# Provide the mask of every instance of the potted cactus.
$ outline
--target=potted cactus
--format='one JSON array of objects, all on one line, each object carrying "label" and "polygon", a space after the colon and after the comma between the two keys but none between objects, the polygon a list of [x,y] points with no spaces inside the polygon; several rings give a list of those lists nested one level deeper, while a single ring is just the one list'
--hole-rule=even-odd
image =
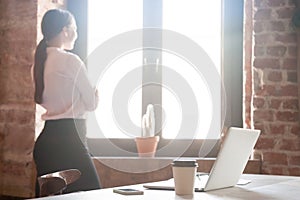
[{"label": "potted cactus", "polygon": [[148,104],[146,112],[143,116],[142,119],[142,132],[141,137],[136,137],[135,140],[137,147],[138,153],[140,157],[154,157],[159,140],[159,136],[155,136],[155,121],[154,108],[152,104]]}]

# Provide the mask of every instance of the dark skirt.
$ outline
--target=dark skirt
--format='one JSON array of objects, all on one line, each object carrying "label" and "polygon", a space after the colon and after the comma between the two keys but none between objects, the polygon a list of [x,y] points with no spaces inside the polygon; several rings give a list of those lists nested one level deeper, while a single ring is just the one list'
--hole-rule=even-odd
[{"label": "dark skirt", "polygon": [[[87,150],[82,139],[85,138],[86,132],[86,124],[84,119],[60,119],[58,120],[50,120],[46,121],[42,132],[35,143],[33,154],[38,176],[62,170],[71,169],[78,169],[81,173],[81,177],[75,182],[69,185],[64,192],[65,193],[80,191],[85,191],[100,188],[100,184],[95,167]],[[38,187],[36,191],[38,192]]]}]

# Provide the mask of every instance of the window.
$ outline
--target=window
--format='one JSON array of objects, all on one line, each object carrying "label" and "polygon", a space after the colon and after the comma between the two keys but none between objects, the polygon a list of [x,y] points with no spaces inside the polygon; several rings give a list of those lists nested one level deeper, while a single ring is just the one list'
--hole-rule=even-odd
[{"label": "window", "polygon": [[[104,42],[121,33],[140,28],[143,26],[143,1],[139,0],[131,0],[129,5],[128,1],[112,0],[108,1],[90,0],[88,4],[88,54],[92,54],[93,52],[99,56],[106,56],[104,55],[98,55],[97,48]],[[101,101],[95,113],[96,117],[96,122],[90,120],[88,124],[89,131],[88,137],[97,138],[129,138],[139,134],[126,131],[117,123],[113,112],[112,103],[114,92],[119,82],[125,75],[136,67],[142,64],[142,51],[137,51],[135,52],[129,52],[112,61],[101,78],[95,77],[100,81],[97,83]],[[142,97],[141,89],[137,89],[136,91],[132,91],[132,95],[129,100],[128,113],[132,122],[137,126],[140,126],[140,122]],[[142,83],[142,77],[137,75],[138,82]],[[90,73],[95,72],[91,69]],[[100,126],[100,132],[98,127],[98,126]],[[89,69],[93,68],[88,66]]]},{"label": "window", "polygon": [[[194,137],[202,139],[208,137],[209,128],[212,118],[212,103],[210,94],[204,79],[194,68],[190,63],[179,55],[161,50],[151,52],[141,49],[134,52],[129,52],[113,61],[98,82],[98,88],[100,92],[101,103],[96,111],[96,120],[103,134],[99,134],[98,129],[90,124],[89,137],[128,138],[140,135],[140,129],[133,129],[138,132],[132,132],[124,130],[114,117],[118,113],[113,113],[112,102],[114,91],[119,81],[128,73],[138,67],[149,64],[149,58],[155,60],[152,63],[158,62],[162,68],[161,76],[162,80],[161,85],[162,89],[161,100],[153,100],[161,104],[154,107],[162,110],[162,120],[161,133],[163,138],[173,139],[177,137],[181,124],[182,118],[199,118],[198,122],[199,124],[196,135],[191,134],[190,136],[183,134],[179,138],[191,139]],[[151,27],[155,27],[175,31],[186,36],[202,47],[213,61],[220,75],[221,62],[221,1],[213,1],[203,2],[195,0],[191,0],[187,3],[183,0],[145,1],[136,0],[129,2],[116,0],[108,1],[102,1],[90,0],[88,10],[88,54],[95,52],[97,47],[114,36],[131,30]],[[194,116],[189,113],[186,114],[182,112],[182,105],[176,91],[169,90],[168,85],[164,80],[172,79],[167,70],[170,67],[182,77],[192,89],[193,94],[195,94],[198,110]],[[128,103],[128,114],[133,124],[138,127],[141,127],[142,105],[142,97],[143,87],[133,90]],[[221,122],[220,118],[217,126],[214,132],[220,132]],[[142,72],[137,78],[142,86]],[[218,138],[218,135],[214,135],[213,138]],[[221,100],[219,95],[219,105]]]},{"label": "window", "polygon": [[[191,141],[192,138],[176,137],[176,133],[180,127],[182,119],[190,116],[183,117],[180,100],[174,91],[167,87],[161,87],[161,101],[160,107],[164,109],[161,113],[162,133],[159,149],[168,144],[174,145],[167,151],[163,151],[157,156],[176,156],[176,146],[182,143],[188,143],[189,146],[184,156],[199,156],[199,145],[201,150],[207,145],[209,150],[203,152],[203,156],[209,155],[211,149],[215,150],[222,124],[221,116],[217,121],[213,136],[206,135],[208,129],[207,125],[211,120],[211,109],[216,105],[211,103],[211,97],[210,92],[206,85],[207,83],[200,73],[195,73],[195,69],[189,61],[171,51],[161,51],[150,59],[145,59],[145,53],[140,49],[135,51],[129,51],[110,61],[108,69],[98,83],[100,93],[104,96],[100,99],[100,105],[94,117],[95,121],[90,121],[88,134],[90,149],[94,155],[102,156],[130,156],[135,150],[135,143],[131,138],[139,134],[139,130],[128,132],[115,123],[110,104],[113,98],[114,90],[118,85],[120,79],[140,66],[150,63],[154,65],[158,63],[162,69],[161,78],[162,86],[169,75],[164,71],[170,69],[182,77],[195,93],[200,95],[194,99],[201,104],[198,109],[199,113],[200,125],[197,130],[196,140]],[[121,1],[115,0],[109,1],[88,0],[88,54],[92,52],[109,39],[127,31],[142,29],[144,27],[157,27],[174,31],[185,36],[202,47],[214,63],[219,74],[224,79],[222,66],[226,61],[226,57],[222,57],[221,51],[225,51],[223,38],[222,9],[222,0],[206,1],[200,1],[192,0],[187,2],[183,0],[142,0]],[[139,128],[142,115],[147,104],[145,100],[142,86],[138,87],[130,92],[126,106],[131,124],[135,127]],[[102,134],[95,130],[91,124],[98,125],[101,123]],[[144,77],[140,75],[135,78],[137,82],[143,82]],[[220,114],[221,112],[221,91],[218,98]],[[241,59],[243,51],[233,53]],[[230,15],[227,20],[234,21]],[[239,5],[239,10],[243,9],[242,5]],[[217,151],[211,151],[213,156]],[[233,63],[227,62],[227,66]],[[165,41],[161,40],[162,46]],[[217,90],[221,90],[221,85]]]},{"label": "window", "polygon": [[[221,63],[221,27],[222,1],[219,0],[209,1],[189,0],[188,2],[183,0],[164,0],[163,3],[162,28],[175,31],[186,36],[203,48],[213,62],[216,69],[220,77]],[[209,130],[213,115],[213,106],[216,106],[217,112],[222,113],[216,105],[212,105],[212,97],[209,90],[209,85],[206,83],[205,78],[202,73],[195,70],[195,66],[191,66],[191,64],[179,57],[168,53],[163,53],[162,58],[163,66],[168,66],[172,68],[186,80],[192,91],[195,96],[198,107],[198,115],[189,113],[184,116],[180,112],[180,103],[175,101],[174,95],[170,94],[165,88],[163,91],[163,98],[162,107],[166,109],[167,122],[162,135],[168,138],[175,138],[179,127],[183,117],[188,118],[198,118],[198,125],[195,137],[199,139],[212,138],[218,138],[220,132],[221,128],[221,118],[219,113],[213,120],[218,120],[213,130]],[[217,103],[221,105],[220,87],[217,87],[218,91],[211,91],[216,92],[218,100]],[[162,71],[163,80],[167,80],[169,73]],[[217,85],[221,85],[220,78],[214,76]],[[197,66],[200,71],[202,67],[207,67],[204,61],[202,66]],[[184,133],[181,137],[185,138]]]}]

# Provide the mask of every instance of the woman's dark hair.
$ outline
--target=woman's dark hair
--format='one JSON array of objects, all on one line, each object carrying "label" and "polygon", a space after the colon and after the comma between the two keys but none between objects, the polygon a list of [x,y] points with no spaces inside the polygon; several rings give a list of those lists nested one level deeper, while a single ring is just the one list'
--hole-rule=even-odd
[{"label": "woman's dark hair", "polygon": [[41,25],[42,35],[43,33],[43,38],[40,42],[36,48],[34,59],[34,64],[33,75],[35,86],[35,93],[34,98],[35,102],[39,104],[42,103],[42,96],[44,88],[44,66],[47,56],[46,47],[47,49],[47,41],[51,40],[52,39],[60,33],[64,27],[70,25],[74,17],[71,13],[65,10],[57,9],[54,9],[47,11],[43,17]]}]

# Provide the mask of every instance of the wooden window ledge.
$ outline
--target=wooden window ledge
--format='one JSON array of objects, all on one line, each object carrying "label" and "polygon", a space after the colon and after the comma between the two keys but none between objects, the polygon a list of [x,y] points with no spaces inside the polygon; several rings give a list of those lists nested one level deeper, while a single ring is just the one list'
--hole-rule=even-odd
[{"label": "wooden window ledge", "polygon": [[[102,188],[106,188],[120,186],[150,182],[156,181],[160,181],[169,179],[173,177],[172,172],[171,164],[174,158],[164,158],[160,157],[154,158],[147,158],[125,157],[94,157],[93,160],[101,182]],[[261,174],[261,169],[262,161],[258,159],[250,159],[247,164],[244,173],[255,174]],[[216,158],[196,158],[198,165],[198,172],[209,172]]]}]

